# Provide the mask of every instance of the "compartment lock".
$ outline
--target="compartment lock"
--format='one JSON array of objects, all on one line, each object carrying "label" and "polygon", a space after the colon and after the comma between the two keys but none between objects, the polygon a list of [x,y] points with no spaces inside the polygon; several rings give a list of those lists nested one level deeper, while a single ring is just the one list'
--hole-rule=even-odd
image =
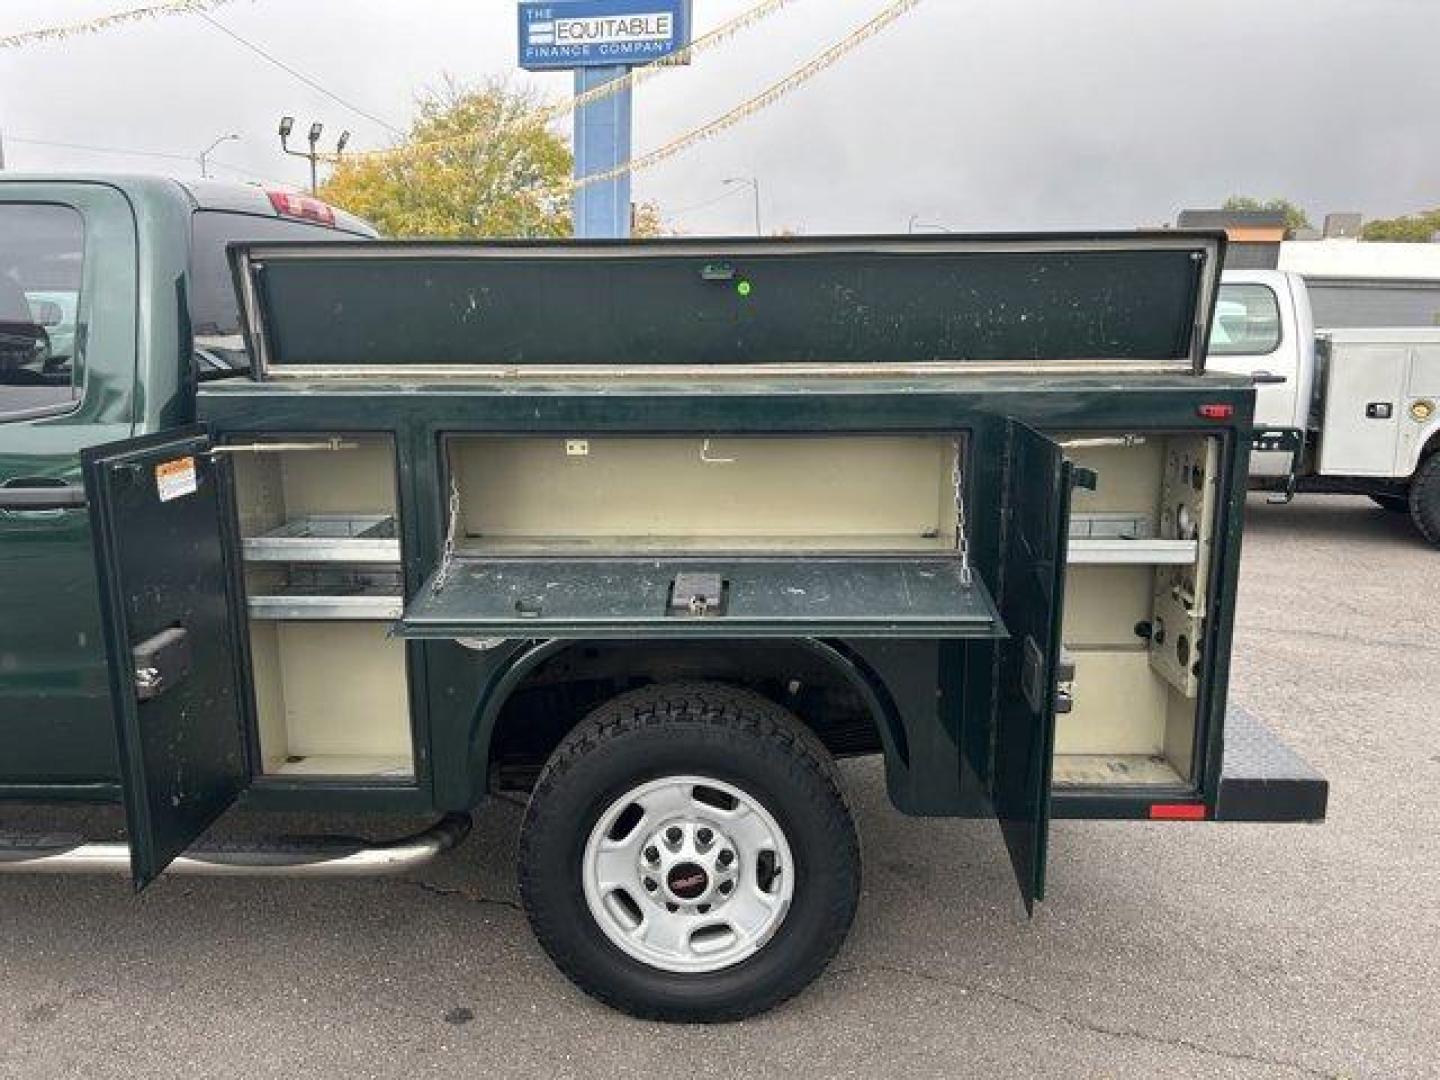
[{"label": "compartment lock", "polygon": [[691,617],[711,617],[723,615],[728,597],[726,584],[719,573],[709,572],[683,572],[676,575],[672,582],[667,613],[672,616]]}]

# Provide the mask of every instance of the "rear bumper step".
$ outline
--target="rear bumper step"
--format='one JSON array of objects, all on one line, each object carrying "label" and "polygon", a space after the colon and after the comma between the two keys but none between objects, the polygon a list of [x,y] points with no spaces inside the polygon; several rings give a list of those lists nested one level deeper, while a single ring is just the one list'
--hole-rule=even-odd
[{"label": "rear bumper step", "polygon": [[1302,822],[1323,820],[1326,814],[1329,783],[1262,722],[1245,708],[1231,706],[1227,711],[1224,738],[1225,742],[1222,773],[1215,804],[1214,819],[1218,821]]},{"label": "rear bumper step", "polygon": [[[238,843],[210,843],[198,845],[173,861],[165,873],[195,876],[318,876],[351,877],[401,874],[422,865],[466,838],[472,823],[466,814],[452,814],[419,834],[397,840],[373,843],[356,838],[325,836]],[[0,837],[0,873],[56,874],[131,873],[130,846],[121,842],[88,842],[76,837],[52,836],[44,837]]]}]

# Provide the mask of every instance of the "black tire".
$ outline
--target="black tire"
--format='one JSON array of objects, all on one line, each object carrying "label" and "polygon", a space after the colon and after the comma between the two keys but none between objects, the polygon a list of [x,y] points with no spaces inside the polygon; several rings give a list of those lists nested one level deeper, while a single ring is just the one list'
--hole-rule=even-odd
[{"label": "black tire", "polygon": [[[520,892],[534,933],[557,966],[585,992],[613,1007],[640,1018],[674,1022],[734,1021],[770,1009],[801,991],[821,973],[843,942],[854,916],[861,881],[858,839],[831,758],[814,734],[778,705],[748,690],[710,683],[663,684],[626,693],[599,707],[563,740],[546,765],[535,788],[522,827],[519,860]],[[732,785],[758,801],[781,828],[794,858],[793,898],[783,920],[760,950],[730,967],[706,973],[679,973],[654,967],[623,952],[606,935],[587,906],[582,879],[585,847],[591,831],[608,806],[638,785],[664,776],[703,775]]]},{"label": "black tire", "polygon": [[1377,506],[1391,513],[1402,514],[1409,514],[1412,507],[1408,495],[1371,493],[1369,497]]},{"label": "black tire", "polygon": [[1409,502],[1411,518],[1421,535],[1433,546],[1440,547],[1440,452],[1435,452],[1421,464],[1411,483]]}]

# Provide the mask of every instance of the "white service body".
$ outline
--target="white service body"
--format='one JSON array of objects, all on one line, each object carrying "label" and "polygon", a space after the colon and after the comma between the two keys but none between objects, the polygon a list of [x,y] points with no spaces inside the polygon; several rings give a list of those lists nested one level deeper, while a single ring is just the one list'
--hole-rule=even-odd
[{"label": "white service body", "polygon": [[[1213,370],[1252,375],[1257,381],[1256,431],[1304,431],[1307,451],[1298,462],[1301,477],[1368,478],[1407,482],[1440,437],[1440,327],[1316,329],[1304,279],[1297,273],[1262,269],[1235,269],[1224,271],[1206,366]],[[1256,450],[1251,459],[1251,478],[1284,479],[1298,466],[1290,451]]]}]

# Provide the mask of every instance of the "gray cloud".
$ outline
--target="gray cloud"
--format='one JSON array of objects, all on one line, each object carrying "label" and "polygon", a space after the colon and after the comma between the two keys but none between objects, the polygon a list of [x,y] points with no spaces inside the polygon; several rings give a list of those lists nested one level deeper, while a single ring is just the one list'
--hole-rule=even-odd
[{"label": "gray cloud", "polygon": [[[1440,4],[1416,0],[927,0],[914,13],[776,106],[636,179],[635,194],[676,212],[724,195],[725,176],[759,176],[768,223],[819,232],[903,229],[912,214],[959,229],[1131,226],[1169,221],[1180,206],[1213,204],[1232,192],[1288,196],[1311,210],[1359,209],[1374,217],[1440,205],[1440,145],[1435,126],[1440,96]],[[13,141],[17,137],[195,154],[219,133],[243,133],[216,157],[253,176],[303,182],[303,165],[280,156],[272,131],[281,112],[355,131],[354,145],[381,145],[388,133],[263,62],[195,18],[180,16],[72,41],[0,54],[0,115],[12,169],[115,168],[195,173],[188,161],[83,153]],[[570,91],[568,76],[516,73],[514,10],[508,0],[250,0],[221,8],[215,17],[370,112],[403,123],[419,90],[447,73],[475,78],[509,74],[558,99]],[[762,26],[641,88],[637,98],[636,149],[641,152],[727,111],[880,10],[886,0],[797,0]],[[132,0],[8,0],[0,31],[66,21],[129,6]],[[693,232],[745,231],[751,226],[748,202],[739,193],[678,215],[677,224]],[[755,0],[694,0],[701,30],[729,19]]]}]

